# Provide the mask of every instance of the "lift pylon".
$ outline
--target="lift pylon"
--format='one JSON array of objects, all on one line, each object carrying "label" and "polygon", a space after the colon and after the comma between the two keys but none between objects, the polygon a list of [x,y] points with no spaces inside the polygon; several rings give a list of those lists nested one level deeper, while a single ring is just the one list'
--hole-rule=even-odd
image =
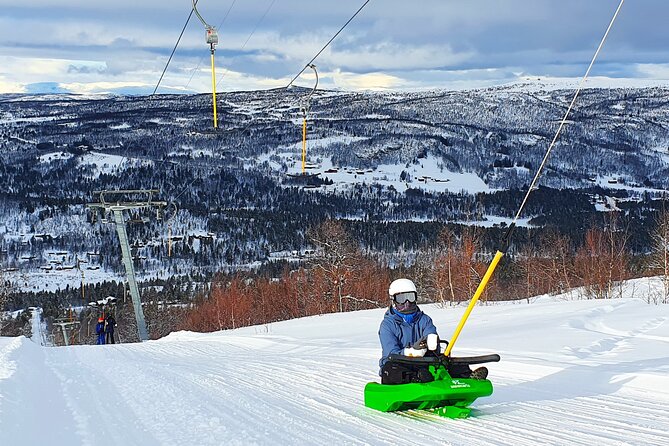
[{"label": "lift pylon", "polygon": [[[154,201],[153,198],[159,191],[155,189],[135,190],[96,191],[95,194],[99,194],[99,202],[85,205],[94,211],[101,209],[106,213],[112,213],[122,252],[122,261],[125,268],[137,324],[139,338],[142,342],[148,340],[148,333],[135,274],[130,245],[127,235],[125,213],[132,210],[156,208],[160,210],[166,207],[168,203],[161,201]],[[121,201],[120,200],[108,202],[108,196],[125,197],[129,196],[146,198],[145,200]]]}]

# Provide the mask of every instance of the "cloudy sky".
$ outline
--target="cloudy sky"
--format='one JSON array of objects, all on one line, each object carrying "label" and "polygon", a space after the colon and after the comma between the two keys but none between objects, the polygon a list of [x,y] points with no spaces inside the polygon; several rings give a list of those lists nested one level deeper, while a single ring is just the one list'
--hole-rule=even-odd
[{"label": "cloudy sky", "polygon": [[[322,88],[359,89],[465,88],[504,83],[527,77],[577,78],[582,76],[620,0],[372,0],[316,61]],[[191,0],[0,0],[0,93],[15,92],[69,91],[80,93],[116,91],[121,92],[150,93],[155,88],[192,7]],[[365,1],[362,0],[199,0],[198,10],[206,21],[219,29],[216,63],[218,91],[261,89],[285,86]],[[669,0],[626,0],[591,76],[635,79],[640,83],[669,79]],[[193,14],[158,92],[211,92],[210,57],[203,24]],[[313,86],[310,70],[297,80],[296,85]]]}]

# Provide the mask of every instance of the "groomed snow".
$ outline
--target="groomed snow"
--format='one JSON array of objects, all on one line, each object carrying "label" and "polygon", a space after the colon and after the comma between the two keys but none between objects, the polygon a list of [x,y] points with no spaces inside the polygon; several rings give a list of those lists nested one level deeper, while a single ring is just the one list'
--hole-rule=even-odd
[{"label": "groomed snow", "polygon": [[[454,356],[500,353],[502,362],[488,365],[495,393],[474,403],[473,417],[465,420],[442,419],[423,412],[381,413],[363,406],[363,388],[368,381],[377,380],[378,343],[377,332],[384,309],[320,316],[208,334],[178,332],[160,340],[137,344],[48,348],[24,338],[0,338],[0,444],[5,445],[286,445],[422,445],[445,444],[468,445],[669,445],[669,305],[650,305],[637,298],[571,301],[544,297],[534,302],[480,306],[475,309],[454,350]],[[449,338],[465,308],[427,305],[423,308],[432,316],[443,337]],[[643,298],[642,281],[627,290]]]}]

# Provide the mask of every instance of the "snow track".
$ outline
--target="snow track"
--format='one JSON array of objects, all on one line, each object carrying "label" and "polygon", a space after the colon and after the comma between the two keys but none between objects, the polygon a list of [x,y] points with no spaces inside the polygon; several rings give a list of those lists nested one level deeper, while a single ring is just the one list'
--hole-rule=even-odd
[{"label": "snow track", "polygon": [[[44,348],[27,341],[0,337],[0,444],[165,445],[324,445],[446,444],[469,445],[669,445],[669,348],[669,307],[649,306],[638,301],[624,299],[615,301],[543,302],[530,305],[505,305],[477,308],[455,355],[501,352],[502,362],[489,365],[495,393],[476,402],[470,419],[451,421],[421,410],[386,414],[363,407],[363,387],[376,378],[379,349],[376,334],[383,310],[323,316],[211,334],[175,333],[165,339],[138,344]],[[453,328],[463,309],[425,308],[439,327]]]}]

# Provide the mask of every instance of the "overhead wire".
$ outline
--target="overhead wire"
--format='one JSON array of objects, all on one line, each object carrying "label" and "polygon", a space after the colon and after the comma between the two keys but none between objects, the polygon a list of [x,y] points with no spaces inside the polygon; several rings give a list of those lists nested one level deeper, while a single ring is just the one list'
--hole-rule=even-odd
[{"label": "overhead wire", "polygon": [[[197,66],[193,69],[190,77],[187,83],[185,88],[188,88],[193,78],[195,73],[198,71],[201,64],[204,58],[204,57],[201,56],[198,61],[198,62]],[[221,29],[223,25],[224,25],[226,21],[228,16],[230,13],[236,2],[236,0],[233,0],[226,13],[224,17],[218,27],[218,29]]]},{"label": "overhead wire", "polygon": [[[154,95],[155,95],[161,83],[175,53],[189,23],[195,10],[194,8],[191,8],[190,12],[184,24],[177,40],[167,61],[159,79],[151,95],[149,95],[149,98]],[[142,115],[142,120],[144,116],[149,105],[147,104]],[[200,0],[194,0],[195,5]]]},{"label": "overhead wire", "polygon": [[[311,59],[291,80],[286,86],[281,89],[285,91],[292,86],[295,81],[323,52],[335,39],[353,20],[367,5],[372,0],[366,0],[346,22]],[[176,200],[182,196],[187,190],[198,178],[193,178],[193,180],[178,194],[172,200]],[[242,133],[249,129],[253,124],[253,121],[246,126],[240,129],[235,129],[232,134]],[[274,103],[261,109],[260,112],[264,112],[273,107],[279,102],[274,100]],[[273,5],[275,0],[273,0],[271,6]]]},{"label": "overhead wire", "polygon": [[512,222],[514,224],[517,222],[528,199],[539,178],[548,159],[562,131],[579,95],[602,48],[617,17],[625,1],[621,0],[594,55],[591,60],[585,74],[580,81],[577,87],[576,91],[554,136],[531,183],[525,196]]},{"label": "overhead wire", "polygon": [[[250,40],[257,30],[260,25],[264,20],[267,15],[277,0],[272,0],[267,8],[255,25],[253,29],[241,47],[239,51],[243,51]],[[221,82],[229,71],[229,69],[225,68],[220,78],[219,77],[219,82]]]},{"label": "overhead wire", "polygon": [[[196,6],[199,0],[193,0],[193,5],[179,35],[179,36],[166,63],[161,75],[154,89],[152,94],[147,97],[147,103],[140,118],[140,122],[143,120],[148,109],[150,104],[151,97],[155,95],[159,87],[180,42],[191,19],[193,14],[196,10],[194,6]],[[165,156],[157,168],[154,168],[153,173],[151,177],[151,182],[155,176],[156,171],[164,164],[166,158]],[[125,162],[125,158],[122,163]]]},{"label": "overhead wire", "polygon": [[[183,27],[171,54],[165,66],[158,82],[153,92],[149,97],[153,96],[156,92],[170,63],[175,52],[179,44],[187,26],[194,12],[195,12],[202,22],[206,24],[205,22],[195,7],[199,0],[193,0],[193,6]],[[219,26],[219,29],[224,24],[229,14],[237,0],[233,0]],[[156,171],[160,169],[165,162],[166,158],[164,158],[154,171],[151,179],[152,181],[155,176]],[[186,87],[187,88],[195,72],[201,63],[203,58],[200,58],[198,65],[191,75],[191,77]],[[149,105],[147,104],[141,117],[140,122],[143,119]]]},{"label": "overhead wire", "polygon": [[[318,57],[353,20],[367,5],[372,0],[366,0],[350,18],[346,22],[311,59],[291,80],[286,86],[278,89],[280,91],[287,91],[305,70],[311,66]],[[234,129],[231,134],[243,133],[247,131],[254,123],[253,121],[242,128]],[[259,110],[260,113],[264,112],[276,106],[282,100],[278,99]]]},{"label": "overhead wire", "polygon": [[306,63],[304,67],[294,77],[285,88],[288,89],[299,76],[307,69],[334,40],[348,25],[365,7],[371,0],[367,0],[360,7],[349,19],[332,37],[316,54],[310,61]]},{"label": "overhead wire", "polygon": [[[162,81],[171,61],[182,38],[187,26],[191,19],[194,11],[192,7],[190,12],[184,24],[177,40],[167,61],[159,79],[152,93],[147,97],[147,101],[139,121],[142,122],[150,105],[150,101],[151,97],[155,95]],[[127,158],[125,156],[119,166],[120,168],[126,162]],[[200,0],[194,0],[195,4]]]},{"label": "overhead wire", "polygon": [[572,100],[560,123],[555,135],[548,148],[533,180],[529,187],[521,204],[512,222],[509,226],[502,240],[502,245],[495,255],[469,303],[467,308],[460,321],[444,353],[448,357],[476,303],[485,290],[489,281],[501,259],[509,248],[510,240],[516,226],[517,221],[523,210],[529,198],[558,139],[563,129],[583,86],[586,81],[595,62],[625,1],[621,0],[613,16],[587,69],[585,74],[578,85]]}]

